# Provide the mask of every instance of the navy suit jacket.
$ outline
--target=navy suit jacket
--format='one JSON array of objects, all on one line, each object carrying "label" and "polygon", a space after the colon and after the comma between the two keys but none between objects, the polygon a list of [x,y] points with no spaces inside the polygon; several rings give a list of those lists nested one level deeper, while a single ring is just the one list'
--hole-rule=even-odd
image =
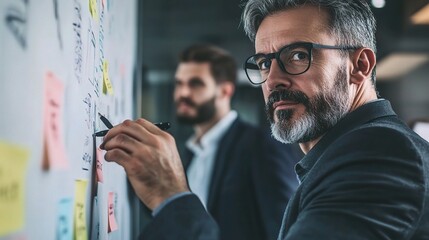
[{"label": "navy suit jacket", "polygon": [[[279,232],[282,216],[288,201],[296,189],[298,182],[293,166],[299,161],[301,156],[293,146],[280,143],[271,136],[269,132],[251,125],[237,118],[232,124],[225,135],[221,139],[214,162],[213,173],[210,185],[207,205],[207,209],[219,225],[222,240],[252,240],[275,239]],[[182,159],[186,170],[191,158],[188,152]]]},{"label": "navy suit jacket", "polygon": [[[382,100],[366,104],[350,113],[325,135],[297,165],[296,170],[302,182],[290,202],[283,219],[282,228],[278,239],[342,239],[423,239],[429,239],[429,143],[416,134],[397,118],[388,101]],[[215,222],[204,210],[195,195],[188,195],[170,203],[155,218],[143,239],[219,239],[219,231]],[[180,219],[187,219],[180,223]]]},{"label": "navy suit jacket", "polygon": [[429,239],[429,144],[399,120],[387,100],[378,100],[358,108],[343,119],[318,142],[296,166],[296,171],[302,183],[289,204],[285,214],[279,239],[346,239],[350,240],[365,239],[376,240]]}]

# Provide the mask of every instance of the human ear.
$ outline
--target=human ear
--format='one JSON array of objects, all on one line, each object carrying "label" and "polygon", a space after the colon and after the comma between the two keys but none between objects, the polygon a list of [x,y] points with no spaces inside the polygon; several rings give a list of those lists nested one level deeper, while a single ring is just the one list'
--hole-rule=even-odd
[{"label": "human ear", "polygon": [[222,82],[220,85],[221,94],[222,96],[226,96],[230,98],[233,96],[235,89],[235,87],[233,83],[229,82]]},{"label": "human ear", "polygon": [[357,84],[361,84],[364,81],[369,78],[370,79],[372,75],[372,72],[376,64],[376,58],[375,54],[373,50],[368,48],[361,48],[357,50],[352,54],[352,67],[351,71],[350,78],[351,83]]}]

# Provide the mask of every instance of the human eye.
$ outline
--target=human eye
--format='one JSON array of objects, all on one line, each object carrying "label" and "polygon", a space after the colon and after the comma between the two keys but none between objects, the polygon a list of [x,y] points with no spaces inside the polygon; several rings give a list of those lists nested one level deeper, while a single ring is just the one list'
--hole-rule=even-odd
[{"label": "human eye", "polygon": [[285,48],[281,50],[280,54],[280,58],[285,65],[285,66],[289,65],[302,64],[306,64],[310,61],[310,57],[309,50],[304,46],[296,45],[294,46],[290,46]]},{"label": "human eye", "polygon": [[305,51],[299,50],[293,50],[295,51],[291,52],[290,59],[292,61],[305,61],[307,62],[309,58],[309,54],[308,53],[305,49]]},{"label": "human eye", "polygon": [[263,58],[258,61],[257,60],[257,65],[260,71],[265,71],[269,70],[271,65],[271,61],[265,58]]},{"label": "human eye", "polygon": [[204,86],[204,83],[202,79],[198,78],[194,77],[196,78],[192,78],[189,82],[189,87],[194,88],[200,88]]},{"label": "human eye", "polygon": [[175,88],[179,88],[179,87],[183,86],[183,82],[181,80],[175,79],[174,83],[175,87]]}]

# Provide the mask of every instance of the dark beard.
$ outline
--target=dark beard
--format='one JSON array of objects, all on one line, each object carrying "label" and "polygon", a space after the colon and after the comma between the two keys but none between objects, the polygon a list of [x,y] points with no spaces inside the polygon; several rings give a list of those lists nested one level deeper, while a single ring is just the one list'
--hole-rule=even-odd
[{"label": "dark beard", "polygon": [[187,98],[179,99],[179,102],[184,102],[189,105],[195,108],[196,108],[197,112],[196,116],[194,117],[179,115],[176,116],[178,122],[182,124],[194,125],[206,122],[212,119],[214,116],[216,112],[215,103],[216,97],[214,97],[199,105],[198,105],[193,102],[189,99]]},{"label": "dark beard", "polygon": [[[344,68],[338,71],[333,89],[326,93],[321,92],[311,99],[306,96],[303,92],[284,89],[272,92],[268,99],[266,106],[266,113],[272,127],[272,133],[277,140],[286,143],[296,142],[301,143],[310,141],[316,139],[324,134],[338,122],[348,111],[348,101],[347,96],[348,92],[347,81],[347,76]],[[293,101],[305,105],[305,114],[293,122],[291,120],[295,110],[280,110],[275,113],[279,121],[274,123],[274,114],[273,103],[283,100]]]}]

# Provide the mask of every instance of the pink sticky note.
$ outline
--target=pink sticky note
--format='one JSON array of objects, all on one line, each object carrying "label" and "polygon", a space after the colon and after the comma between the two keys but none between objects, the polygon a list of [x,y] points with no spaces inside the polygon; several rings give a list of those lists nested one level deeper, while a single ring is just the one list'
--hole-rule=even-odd
[{"label": "pink sticky note", "polygon": [[64,90],[64,87],[61,81],[51,72],[47,72],[45,79],[44,120],[44,147],[43,168],[48,169],[52,167],[64,169],[68,167],[68,163],[65,152],[65,146],[63,140],[62,114]]},{"label": "pink sticky note", "polygon": [[96,165],[97,181],[99,182],[103,182],[103,173],[102,169],[103,163],[103,155],[102,151],[104,151],[98,147],[96,151]]},{"label": "pink sticky note", "polygon": [[108,195],[108,232],[116,231],[118,228],[118,226],[115,217],[114,210],[115,208],[114,203],[114,199],[115,193],[113,192],[109,192]]}]

